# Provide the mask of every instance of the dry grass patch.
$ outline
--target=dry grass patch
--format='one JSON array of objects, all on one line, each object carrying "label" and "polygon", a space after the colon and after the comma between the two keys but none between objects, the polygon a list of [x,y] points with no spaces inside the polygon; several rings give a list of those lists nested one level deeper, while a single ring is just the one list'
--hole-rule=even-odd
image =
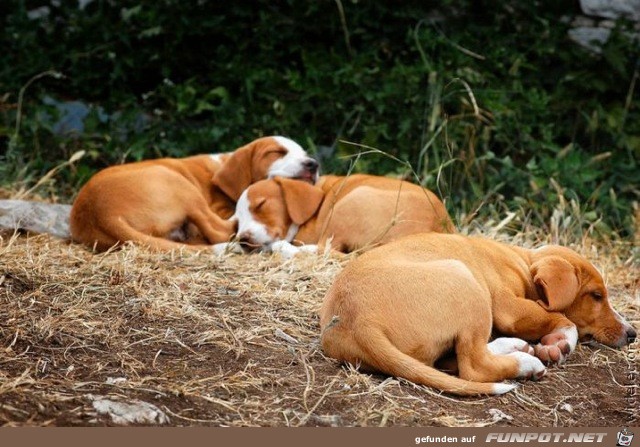
[{"label": "dry grass patch", "polygon": [[[318,346],[319,332],[317,312],[324,294],[346,260],[307,255],[288,261],[268,255],[154,254],[132,247],[99,255],[47,236],[5,236],[0,246],[0,423],[6,425],[114,425],[112,418],[96,411],[95,400],[102,397],[119,402],[143,401],[154,405],[165,414],[170,425],[265,426],[515,425],[520,426],[580,425],[585,426],[622,426],[638,421],[638,409],[629,399],[631,373],[640,369],[636,343],[622,352],[598,346],[580,346],[567,365],[552,368],[543,382],[523,384],[517,391],[501,397],[468,399],[452,398],[403,380],[365,375],[324,357]],[[630,259],[628,247],[613,245],[609,247],[582,245],[581,250],[606,272],[614,305],[640,327],[638,265]]]}]

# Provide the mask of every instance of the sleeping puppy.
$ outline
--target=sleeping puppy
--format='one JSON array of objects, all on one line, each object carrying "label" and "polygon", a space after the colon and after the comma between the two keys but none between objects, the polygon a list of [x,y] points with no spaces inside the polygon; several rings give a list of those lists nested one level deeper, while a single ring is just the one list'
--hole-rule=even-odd
[{"label": "sleeping puppy", "polygon": [[[370,251],[351,261],[337,277],[326,295],[320,312],[321,342],[324,353],[333,358],[359,366],[364,370],[382,372],[457,395],[501,394],[512,390],[517,385],[498,382],[506,379],[543,377],[546,363],[561,363],[575,348],[579,338],[591,338],[608,346],[619,348],[634,341],[638,333],[611,306],[602,276],[592,264],[572,250],[556,245],[530,250],[486,239],[446,234],[429,233],[409,236]],[[453,376],[434,368],[435,362],[452,352],[456,355],[459,377]],[[488,344],[492,329],[511,338],[499,338]],[[527,342],[539,342],[533,349]]]},{"label": "sleeping puppy", "polygon": [[[332,249],[342,252],[349,252],[387,243],[402,236],[422,232],[454,232],[453,224],[442,202],[429,190],[408,182],[391,178],[367,175],[354,175],[343,177],[329,175],[321,177],[316,186],[299,181],[277,177],[255,183],[242,193],[238,201],[234,218],[238,220],[238,237],[242,245],[281,252],[286,257],[292,256],[302,249],[291,245],[292,241],[303,244],[317,244],[322,249],[328,243]],[[302,250],[314,250],[315,245],[305,245]]]},{"label": "sleeping puppy", "polygon": [[295,141],[279,136],[260,138],[228,154],[199,155],[180,159],[168,158],[131,163],[107,168],[94,175],[80,191],[72,207],[70,218],[70,232],[73,240],[102,251],[128,241],[160,251],[184,248],[204,249],[229,240],[236,230],[235,222],[226,220],[234,213],[235,203],[244,189],[254,182],[274,175],[296,178],[313,183],[317,180],[318,165]]}]

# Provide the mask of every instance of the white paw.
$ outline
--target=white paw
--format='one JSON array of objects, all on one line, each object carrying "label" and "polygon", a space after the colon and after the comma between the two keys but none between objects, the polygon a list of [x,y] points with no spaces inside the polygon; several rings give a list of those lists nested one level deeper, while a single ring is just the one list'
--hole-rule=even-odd
[{"label": "white paw", "polygon": [[282,241],[277,241],[271,244],[270,249],[273,253],[278,253],[285,259],[289,259],[291,258],[300,252],[299,248],[294,246],[285,240],[280,240]]},{"label": "white paw", "polygon": [[309,253],[310,253],[314,254],[318,252],[318,246],[314,244],[311,244],[307,245],[303,245],[299,247],[300,252]]},{"label": "white paw", "polygon": [[546,374],[546,368],[542,362],[536,357],[523,352],[513,352],[507,355],[517,358],[519,369],[517,378],[521,378],[533,380],[535,381],[540,379]]},{"label": "white paw", "polygon": [[214,254],[219,255],[230,253],[241,254],[244,252],[238,243],[232,242],[227,242],[223,243],[214,244],[211,248]]},{"label": "white paw", "polygon": [[524,340],[518,338],[506,337],[500,337],[487,344],[487,347],[492,354],[499,355],[504,355],[516,352],[524,352],[533,355],[535,350]]}]

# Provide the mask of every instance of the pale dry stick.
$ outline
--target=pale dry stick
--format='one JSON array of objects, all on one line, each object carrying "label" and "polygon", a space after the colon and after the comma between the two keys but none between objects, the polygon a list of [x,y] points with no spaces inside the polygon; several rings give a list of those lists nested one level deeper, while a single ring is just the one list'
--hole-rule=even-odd
[{"label": "pale dry stick", "polygon": [[533,406],[541,410],[547,411],[547,412],[551,411],[551,408],[545,405],[535,401],[521,392],[521,388],[517,388],[513,391],[513,395],[516,399],[523,404]]},{"label": "pale dry stick", "polygon": [[192,348],[185,344],[176,337],[174,335],[174,339],[172,341],[174,342],[183,348],[189,351],[198,357],[202,357],[202,354],[201,354],[194,350]]},{"label": "pale dry stick", "polygon": [[8,380],[0,385],[0,395],[10,391],[13,391],[20,386],[25,385],[36,383],[36,381],[30,376],[31,368],[27,367],[21,374],[21,375],[11,380]]},{"label": "pale dry stick", "polygon": [[400,199],[402,188],[403,183],[399,181],[399,187],[394,210],[393,217],[383,230],[377,235],[368,243],[365,246],[352,252],[357,253],[363,252],[378,245],[378,244],[391,229],[398,224],[405,221],[398,221],[399,214],[398,211]]},{"label": "pale dry stick", "polygon": [[562,374],[562,371],[558,371],[554,374],[554,378],[559,381],[569,388],[576,388],[576,386],[567,381],[564,377],[564,374]]},{"label": "pale dry stick", "polygon": [[155,355],[153,359],[151,367],[155,369],[156,362],[158,358],[161,354],[162,353],[162,349],[159,349]]},{"label": "pale dry stick", "polygon": [[303,392],[303,405],[306,410],[309,411],[307,399],[310,392],[312,388],[312,385],[315,381],[315,372],[312,367],[308,365],[307,361],[305,356],[300,356],[306,376],[306,383],[305,388]]},{"label": "pale dry stick", "polygon": [[337,5],[340,17],[341,24],[343,29],[344,38],[348,53],[351,58],[354,56],[354,53],[350,43],[350,37],[346,21],[346,17],[343,6],[341,0],[335,0]]},{"label": "pale dry stick", "polygon": [[234,332],[230,327],[227,322],[226,318],[222,315],[214,308],[213,311],[222,321],[225,328],[229,333],[234,341],[234,345],[236,352],[236,359],[237,361],[244,350],[244,348],[242,344],[236,336]]},{"label": "pale dry stick", "polygon": [[461,78],[453,78],[445,87],[447,87],[455,82],[460,82],[464,87],[471,101],[474,110],[474,114],[476,118],[481,118],[480,110],[477,103],[475,96],[471,88],[467,82]]},{"label": "pale dry stick", "polygon": [[24,95],[28,87],[34,82],[44,77],[50,76],[56,79],[61,79],[64,75],[56,71],[52,70],[47,70],[49,71],[42,72],[30,78],[20,90],[18,96],[18,100],[15,126],[14,133],[11,139],[10,144],[10,148],[14,147],[18,139],[21,125],[22,117],[23,104],[24,100]]},{"label": "pale dry stick", "polygon": [[[351,163],[344,179],[342,180],[332,198],[332,202],[329,210],[329,214],[320,232],[320,239],[322,239],[325,235],[329,225],[333,217],[335,205],[337,201],[337,197],[342,190],[345,186],[348,178],[352,173],[356,163],[359,159],[361,154],[360,153],[355,155],[355,161]],[[343,139],[339,141],[344,142]]]},{"label": "pale dry stick", "polygon": [[374,394],[380,394],[384,393],[384,389],[389,383],[393,382],[397,383],[397,379],[393,377],[388,377],[380,383],[374,387],[366,391],[359,393],[350,393],[345,396],[352,397],[356,397],[369,395]]},{"label": "pale dry stick", "polygon": [[623,114],[620,126],[620,131],[623,131],[624,127],[628,114],[628,112],[631,107],[637,80],[640,78],[640,57],[636,63],[636,67],[634,71],[630,85],[627,94],[625,101],[625,105],[623,109]]},{"label": "pale dry stick", "polygon": [[127,349],[132,347],[132,346],[145,343],[151,340],[161,340],[165,338],[156,334],[155,336],[151,336],[144,339],[139,340],[129,343],[126,347]]},{"label": "pale dry stick", "polygon": [[57,172],[81,159],[85,155],[85,151],[81,150],[76,152],[71,156],[69,160],[63,162],[56,166],[51,169],[35,183],[32,187],[25,191],[20,192],[16,194],[16,199],[20,200],[30,195],[38,188],[43,184],[53,177]]},{"label": "pale dry stick", "polygon": [[[408,385],[412,386],[413,388],[422,392],[425,392],[431,396],[454,402],[458,404],[469,405],[485,405],[485,402],[491,398],[480,398],[472,400],[464,400],[453,397],[448,396],[425,385],[420,385],[403,378],[399,378],[399,382]],[[426,402],[423,399],[422,402]]]},{"label": "pale dry stick", "polygon": [[447,415],[443,416],[439,416],[431,419],[438,423],[447,427],[466,427],[470,426],[470,420],[465,417],[459,418],[455,416],[451,415]]},{"label": "pale dry stick", "polygon": [[385,411],[381,413],[382,417],[380,422],[378,425],[378,427],[382,427],[386,426],[386,424],[391,413],[390,411]]},{"label": "pale dry stick", "polygon": [[[19,333],[19,329],[16,329],[15,334],[12,340],[9,345],[5,348],[5,352],[10,352],[17,341]],[[3,275],[0,279],[0,285],[2,284],[4,277]]]},{"label": "pale dry stick", "polygon": [[1,236],[0,237],[0,256],[1,256],[8,253],[13,247],[16,242],[20,237],[20,233],[16,230],[15,229],[5,245],[4,244],[5,239]]},{"label": "pale dry stick", "polygon": [[[423,146],[418,155],[419,164],[418,165],[418,171],[422,171],[422,164],[428,150],[433,144],[442,131],[446,126],[448,122],[448,118],[445,118],[432,135],[428,142]],[[454,158],[450,152],[450,159],[444,163],[439,163],[438,170],[437,181],[439,181],[440,176],[440,172],[447,166],[458,160]],[[425,165],[425,169],[429,167]]]},{"label": "pale dry stick", "polygon": [[[338,393],[340,391],[335,391],[332,393],[329,392],[337,380],[335,377],[331,382],[325,389],[324,393],[321,396],[316,403],[308,412],[299,422],[296,426],[301,426],[305,424],[313,413],[329,394],[334,394]],[[305,407],[306,409],[306,402]]]},{"label": "pale dry stick", "polygon": [[486,60],[485,56],[481,55],[466,48],[465,48],[449,39],[446,35],[437,25],[433,20],[432,25],[439,33],[443,38],[455,48],[467,55],[476,59],[481,60]]},{"label": "pale dry stick", "polygon": [[165,405],[166,406],[163,406],[165,412],[172,416],[177,418],[180,419],[191,422],[204,423],[211,424],[218,423],[221,421],[217,420],[210,420],[191,418],[184,416],[182,416],[172,411]]},{"label": "pale dry stick", "polygon": [[2,404],[0,407],[4,410],[23,416],[29,416],[30,413],[26,411],[16,408],[10,405]]},{"label": "pale dry stick", "polygon": [[[352,164],[350,171],[362,155],[376,154],[385,156],[393,160],[402,165],[410,171],[417,184],[420,185],[420,178],[408,161],[404,161],[394,156],[383,151],[364,144],[357,143],[344,140],[339,140],[343,143],[366,149],[367,151],[356,154],[352,156],[348,156],[343,158],[355,158],[355,160]],[[426,188],[422,187],[423,193],[433,208],[433,204],[426,190]],[[445,222],[447,216],[437,216],[440,221]],[[445,165],[453,163],[457,159],[452,159],[445,163]]]},{"label": "pale dry stick", "polygon": [[228,409],[229,410],[236,413],[240,415],[239,409],[233,406],[230,402],[220,399],[207,396],[203,395],[197,395],[193,394],[192,396],[194,397],[198,397],[208,402],[216,404]]}]

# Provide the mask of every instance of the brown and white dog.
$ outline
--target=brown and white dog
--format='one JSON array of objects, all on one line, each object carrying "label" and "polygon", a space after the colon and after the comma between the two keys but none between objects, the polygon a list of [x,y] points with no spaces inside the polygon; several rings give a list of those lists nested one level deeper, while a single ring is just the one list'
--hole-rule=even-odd
[{"label": "brown and white dog", "polygon": [[[368,370],[378,371],[459,395],[501,394],[512,390],[517,385],[497,382],[517,378],[540,378],[545,372],[545,363],[562,362],[575,348],[579,338],[591,338],[608,346],[621,347],[636,340],[637,332],[610,305],[602,276],[590,262],[570,249],[558,246],[546,246],[533,250],[520,248],[485,239],[454,235],[430,233],[410,236],[370,251],[350,262],[338,276],[325,297],[320,313],[322,347],[326,355]],[[434,368],[434,363],[451,352],[457,357],[459,376],[453,376]],[[488,344],[492,329],[512,338],[499,338]],[[540,342],[532,349],[526,341]]]},{"label": "brown and white dog", "polygon": [[70,218],[70,228],[72,239],[101,251],[129,241],[161,251],[187,247],[201,249],[225,242],[235,233],[235,222],[226,220],[234,213],[235,203],[249,185],[259,180],[277,175],[315,182],[318,175],[318,165],[297,143],[287,138],[275,136],[260,138],[230,153],[194,156],[180,159],[167,158],[130,163],[107,168],[94,175],[80,191],[73,205]]},{"label": "brown and white dog", "polygon": [[[277,177],[252,184],[239,198],[234,216],[238,221],[238,238],[241,244],[279,252],[288,258],[301,250],[314,251],[317,245],[322,250],[327,242],[336,251],[347,252],[387,243],[405,235],[428,231],[453,232],[453,225],[444,205],[431,191],[406,181],[384,177],[357,174],[346,177],[323,175],[315,186],[304,182]],[[294,240],[298,243],[308,244],[300,248],[291,245]]]}]

